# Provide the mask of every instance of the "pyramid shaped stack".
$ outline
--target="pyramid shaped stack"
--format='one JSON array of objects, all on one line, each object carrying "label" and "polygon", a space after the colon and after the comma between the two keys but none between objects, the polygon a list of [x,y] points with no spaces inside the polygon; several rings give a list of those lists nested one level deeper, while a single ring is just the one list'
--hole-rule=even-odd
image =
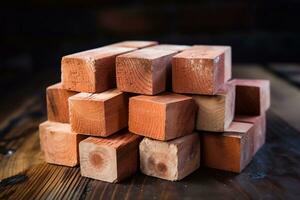
[{"label": "pyramid shaped stack", "polygon": [[270,107],[270,97],[269,80],[253,80],[237,79],[231,80],[231,48],[227,46],[210,46],[160,45],[152,41],[126,41],[86,51],[64,56],[61,63],[62,74],[60,83],[47,87],[47,102],[48,120],[40,125],[40,138],[41,146],[46,162],[61,165],[73,167],[79,164],[82,176],[109,182],[117,182],[132,175],[140,168],[141,172],[147,175],[173,181],[182,179],[200,167],[200,157],[203,166],[234,172],[241,172],[264,143],[266,130],[265,112]]}]

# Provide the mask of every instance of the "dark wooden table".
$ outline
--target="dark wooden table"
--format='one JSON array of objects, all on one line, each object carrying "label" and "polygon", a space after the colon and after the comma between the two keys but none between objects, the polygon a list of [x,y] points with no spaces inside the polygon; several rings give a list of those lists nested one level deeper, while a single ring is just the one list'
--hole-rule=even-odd
[{"label": "dark wooden table", "polygon": [[271,80],[272,105],[267,115],[267,142],[256,155],[253,160],[241,174],[237,174],[206,168],[201,168],[180,182],[170,182],[146,176],[139,173],[123,182],[116,185],[81,177],[79,167],[71,168],[47,164],[43,160],[40,150],[38,134],[38,124],[45,120],[44,99],[41,90],[44,86],[34,86],[25,88],[26,83],[13,93],[1,99],[0,125],[0,199],[105,199],[109,198],[116,199],[196,199],[200,198],[215,199],[300,199],[300,96],[299,89],[258,66],[234,66],[234,77],[263,78]]}]

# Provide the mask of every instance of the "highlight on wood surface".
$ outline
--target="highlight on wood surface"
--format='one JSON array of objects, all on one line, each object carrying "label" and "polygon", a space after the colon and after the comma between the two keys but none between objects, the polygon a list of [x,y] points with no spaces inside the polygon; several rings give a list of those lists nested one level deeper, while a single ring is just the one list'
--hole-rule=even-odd
[{"label": "highlight on wood surface", "polygon": [[167,79],[167,75],[171,68],[171,58],[178,52],[173,50],[164,50],[152,48],[146,48],[139,50],[135,51],[125,54],[121,55],[116,58],[116,68],[117,88],[125,92],[131,92],[141,94],[154,95],[162,92],[166,90]]},{"label": "highlight on wood surface", "polygon": [[137,171],[138,167],[138,148],[140,141],[142,137],[131,133],[126,130],[120,132],[107,138],[102,138],[90,137],[84,140],[79,144],[80,157],[80,168],[82,176],[92,178],[98,180],[109,182],[118,182],[132,175]]},{"label": "highlight on wood surface", "polygon": [[269,80],[249,79],[232,79],[231,83],[236,85],[236,107],[235,109],[236,115],[260,115],[266,112],[266,111],[270,106],[270,84]]},{"label": "highlight on wood surface", "polygon": [[147,175],[156,177],[172,181],[176,181],[182,179],[193,172],[200,167],[200,139],[198,133],[194,133],[189,135],[165,142],[161,141],[153,140],[148,138],[144,138],[140,144],[139,150],[140,154],[140,168],[142,172]]},{"label": "highlight on wood surface", "polygon": [[198,108],[197,116],[196,121],[196,129],[199,130],[218,132],[222,132],[229,127],[230,123],[232,122],[234,117],[235,99],[235,87],[230,84],[224,84],[221,88],[216,95],[192,95],[192,97],[195,101]]},{"label": "highlight on wood surface", "polygon": [[40,142],[41,148],[43,152],[45,161],[52,164],[62,165],[71,167],[75,166],[79,164],[78,145],[80,141],[86,138],[86,136],[82,135],[72,132],[69,124],[65,123],[53,122],[47,121],[40,124],[39,129]]},{"label": "highlight on wood surface", "polygon": [[227,80],[231,78],[231,60],[227,61],[230,57],[227,52],[231,52],[230,47],[222,46],[195,46],[180,53],[174,56],[172,60],[172,81],[173,91],[177,93],[204,94],[208,95],[212,95],[216,94],[218,90]]},{"label": "highlight on wood surface", "polygon": [[121,92],[117,89],[113,89],[100,93],[80,93],[69,98],[70,120],[72,131],[83,134],[88,135],[101,136],[105,137],[110,135],[126,127],[128,123],[128,95]]},{"label": "highlight on wood surface", "polygon": [[170,50],[178,52],[180,52],[188,49],[192,47],[191,46],[185,45],[169,44],[157,44],[159,45],[152,46],[147,48],[147,49],[151,49],[166,50]]},{"label": "highlight on wood surface", "polygon": [[255,153],[254,146],[254,128],[253,124],[240,122],[232,122],[229,128],[225,132],[221,133],[201,132],[201,140],[203,148],[203,163],[205,166],[217,169],[239,173],[248,165]]},{"label": "highlight on wood surface", "polygon": [[138,49],[147,47],[154,46],[158,44],[158,42],[154,41],[137,41],[131,40],[133,41],[126,41],[115,43],[108,46],[122,47],[131,48],[136,48]]},{"label": "highlight on wood surface", "polygon": [[196,111],[196,107],[195,103],[192,98],[187,96],[167,92],[160,95],[154,96],[138,95],[140,96],[131,97],[129,101],[129,130],[134,133],[140,135],[154,139],[161,140],[165,141],[186,135],[192,133],[194,126],[195,117]]},{"label": "highlight on wood surface", "polygon": [[61,83],[58,83],[47,87],[46,91],[47,111],[47,116],[49,121],[53,121],[57,122],[68,123],[69,121],[69,115],[68,98],[73,95],[77,94],[77,92],[67,90],[63,88]]},{"label": "highlight on wood surface", "polygon": [[72,90],[80,92],[91,92],[89,93],[101,92],[116,87],[115,74],[115,60],[116,56],[125,53],[129,52],[137,48],[116,47],[112,46],[105,46],[107,47],[102,47],[65,56],[62,58],[61,65],[61,69],[62,73],[61,77],[63,86],[66,89]]}]

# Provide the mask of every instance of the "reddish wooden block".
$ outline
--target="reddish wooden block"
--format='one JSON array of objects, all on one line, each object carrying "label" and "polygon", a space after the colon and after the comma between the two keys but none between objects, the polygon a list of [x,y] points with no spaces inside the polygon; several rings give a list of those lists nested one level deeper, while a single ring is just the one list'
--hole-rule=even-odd
[{"label": "reddish wooden block", "polygon": [[114,135],[107,138],[102,138],[90,137],[84,140],[79,144],[80,160],[80,167],[82,176],[108,182],[117,182],[122,180],[132,175],[137,171],[138,165],[138,149],[139,143],[142,137],[132,134],[127,131],[121,131],[123,132]]},{"label": "reddish wooden block", "polygon": [[139,149],[140,155],[140,168],[143,173],[147,175],[173,181],[180,180],[187,176],[199,168],[200,164],[200,139],[198,133],[193,133],[193,134],[182,137],[169,141],[165,142],[154,140],[148,138],[144,138],[140,145]]},{"label": "reddish wooden block", "polygon": [[116,47],[112,46],[107,46],[99,48],[81,52],[65,56],[62,59],[61,65],[62,75],[62,83],[64,88],[80,92],[91,92],[89,93],[101,92],[115,87],[115,60],[116,56],[125,53],[129,52],[135,49],[135,48]]},{"label": "reddish wooden block", "polygon": [[179,93],[202,94],[211,95],[216,94],[218,90],[231,76],[231,61],[225,59],[231,59],[229,52],[231,51],[230,47],[224,46],[195,46],[180,53],[174,56],[172,60],[172,81],[173,91]]},{"label": "reddish wooden block", "polygon": [[158,42],[154,41],[122,41],[124,42],[120,42],[109,45],[110,46],[122,47],[133,48],[137,48],[137,49],[153,46],[158,44]]},{"label": "reddish wooden block", "polygon": [[116,61],[116,65],[117,87],[122,91],[143,94],[153,95],[157,94],[166,90],[166,83],[168,70],[171,66],[171,60],[173,55],[175,55],[176,51],[154,49],[150,48],[146,48],[122,55],[117,57]]},{"label": "reddish wooden block", "polygon": [[266,115],[264,114],[260,116],[235,116],[234,121],[250,123],[254,125],[254,153],[255,153],[264,145],[266,138]]},{"label": "reddish wooden block", "polygon": [[58,83],[47,87],[46,93],[47,105],[47,110],[48,120],[50,121],[54,121],[58,122],[67,123],[69,122],[69,117],[68,98],[71,96],[77,94],[77,92],[71,91],[64,89],[63,88],[61,83]]},{"label": "reddish wooden block", "polygon": [[105,137],[110,135],[126,127],[128,122],[128,96],[122,92],[116,89],[112,89],[101,93],[94,94],[86,93],[80,93],[69,98],[70,116],[71,129],[75,132],[88,135],[101,136]]},{"label": "reddish wooden block", "polygon": [[188,49],[192,47],[191,46],[183,45],[167,44],[160,44],[158,45],[152,46],[147,48],[147,49],[152,48],[150,49],[166,50],[170,50],[178,52],[180,52]]},{"label": "reddish wooden block", "polygon": [[260,80],[240,79],[235,79],[230,82],[236,85],[236,102],[235,111],[236,115],[262,115],[270,106],[270,84],[269,80]]},{"label": "reddish wooden block", "polygon": [[192,98],[182,95],[171,93],[165,93],[155,96],[149,96],[141,95],[130,98],[129,103],[129,130],[134,133],[158,140],[168,140],[183,136],[192,133],[194,127],[196,108],[195,104]]},{"label": "reddish wooden block", "polygon": [[220,90],[218,91],[216,95],[192,95],[192,97],[195,101],[198,107],[196,122],[196,129],[199,130],[218,132],[223,132],[228,128],[234,117],[235,99],[235,87],[230,84],[224,84]]},{"label": "reddish wooden block", "polygon": [[40,124],[39,129],[39,133],[41,148],[44,154],[45,161],[49,163],[68,166],[72,167],[77,165],[79,162],[78,149],[78,145],[80,141],[86,138],[86,136],[76,134],[76,133],[72,132],[69,124],[65,123],[53,122],[47,121]]},{"label": "reddish wooden block", "polygon": [[225,132],[221,133],[203,132],[201,133],[203,149],[203,161],[205,166],[222,170],[235,172],[239,173],[249,164],[254,154],[254,129],[253,124],[248,123],[236,122],[232,122],[229,128]]}]

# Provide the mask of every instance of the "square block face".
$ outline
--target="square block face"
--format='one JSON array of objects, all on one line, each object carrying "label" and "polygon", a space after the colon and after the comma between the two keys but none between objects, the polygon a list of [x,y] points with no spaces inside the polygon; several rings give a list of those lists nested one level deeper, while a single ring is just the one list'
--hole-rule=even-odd
[{"label": "square block face", "polygon": [[89,93],[101,92],[115,87],[115,57],[123,53],[126,53],[135,49],[135,48],[116,47],[110,46],[94,49],[69,55],[63,57],[61,63],[62,77],[61,75],[63,87],[66,89],[72,90],[80,92],[91,92]]},{"label": "square block face", "polygon": [[204,164],[205,166],[223,170],[228,171],[237,172],[241,172],[247,165],[251,160],[254,154],[253,143],[253,125],[248,123],[232,122],[231,126],[225,131],[227,132],[219,133],[203,132],[201,135],[202,139],[204,159]]},{"label": "square block face", "polygon": [[70,121],[72,130],[75,132],[88,135],[103,136],[108,136],[127,126],[128,120],[128,97],[123,93],[115,89],[113,89],[105,92],[96,94],[84,93],[80,93],[76,95],[69,98],[70,115]]},{"label": "square block face", "polygon": [[200,142],[199,135],[196,133],[193,134],[165,142],[154,140],[148,138],[144,138],[140,145],[140,169],[144,174],[164,179],[173,181],[182,179],[197,169],[200,165]]},{"label": "square block face", "polygon": [[225,77],[227,78],[229,72],[225,72],[225,50],[222,48],[212,48],[208,47],[202,47],[192,48],[182,52],[173,57],[172,64],[172,81],[173,91],[179,93],[202,94],[211,95],[215,94],[222,85],[226,82]]},{"label": "square block face", "polygon": [[45,161],[49,163],[68,166],[75,166],[79,163],[78,150],[78,146],[79,142],[85,138],[85,136],[78,135],[75,133],[71,132],[70,125],[65,123],[51,122],[47,121],[39,125],[39,132],[41,147],[45,157]]},{"label": "square block face", "polygon": [[172,56],[177,52],[175,51],[154,49],[152,48],[146,48],[126,54],[117,57],[116,62],[116,66],[117,86],[121,91],[137,93],[142,94],[154,95],[159,93],[165,91],[166,87],[167,74],[171,66],[171,60]]},{"label": "square block face", "polygon": [[129,130],[134,133],[158,140],[168,140],[192,133],[194,126],[196,107],[194,102],[191,97],[170,93],[164,93],[157,96],[147,96],[141,95],[130,98],[129,105]]},{"label": "square block face", "polygon": [[196,103],[198,108],[197,116],[196,121],[196,129],[199,130],[209,131],[216,132],[223,132],[227,128],[228,128],[234,117],[235,99],[235,87],[229,84],[225,84],[222,89],[218,91],[217,95],[213,96],[209,95],[192,95],[192,96]]},{"label": "square block face", "polygon": [[63,89],[61,83],[57,83],[57,84],[47,87],[47,96],[46,94],[47,101],[47,110],[48,120],[57,122],[68,123],[69,121],[69,117],[68,98],[71,96],[77,94],[77,92],[71,91],[69,91],[65,89]]}]

